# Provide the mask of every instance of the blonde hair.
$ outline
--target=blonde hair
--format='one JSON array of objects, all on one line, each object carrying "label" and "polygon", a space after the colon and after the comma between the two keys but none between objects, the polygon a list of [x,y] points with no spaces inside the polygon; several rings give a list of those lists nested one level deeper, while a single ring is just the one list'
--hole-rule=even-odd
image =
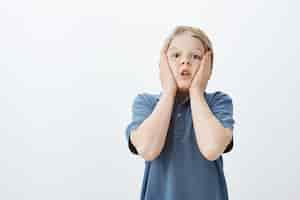
[{"label": "blonde hair", "polygon": [[213,58],[214,54],[212,44],[210,40],[205,32],[199,28],[195,27],[182,25],[179,25],[175,27],[169,36],[166,40],[167,44],[167,46],[169,46],[174,37],[178,35],[184,33],[182,32],[188,31],[192,33],[192,37],[199,39],[203,45],[205,49],[205,52],[209,50],[211,50],[212,54],[211,55],[211,71],[213,67]]}]

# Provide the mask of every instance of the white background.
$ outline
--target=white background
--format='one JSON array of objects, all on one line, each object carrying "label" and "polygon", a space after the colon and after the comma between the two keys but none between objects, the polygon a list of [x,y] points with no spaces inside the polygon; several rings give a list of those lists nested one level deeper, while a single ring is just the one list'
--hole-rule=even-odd
[{"label": "white background", "polygon": [[131,118],[131,106],[134,96],[140,92],[159,93],[161,88],[159,79],[158,62],[161,45],[165,38],[176,25],[189,25],[199,27],[207,33],[213,42],[215,53],[213,78],[209,81],[207,91],[221,90],[231,95],[234,103],[234,118],[236,122],[234,132],[234,149],[223,157],[230,199],[235,200],[269,199],[276,200],[299,198],[300,176],[299,148],[300,144],[299,129],[300,100],[299,55],[300,50],[299,5],[298,1],[289,0],[283,1],[260,0],[244,1],[128,1],[58,0],[47,1],[37,0],[0,0],[0,7],[0,199],[6,200],[19,199],[33,200],[122,199],[131,200],[139,198],[145,161],[129,152],[125,138],[125,129]]}]

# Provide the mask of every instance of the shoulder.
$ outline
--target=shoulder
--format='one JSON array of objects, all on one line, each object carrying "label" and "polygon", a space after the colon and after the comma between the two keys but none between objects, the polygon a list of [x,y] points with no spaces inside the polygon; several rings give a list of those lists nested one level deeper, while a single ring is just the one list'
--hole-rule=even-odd
[{"label": "shoulder", "polygon": [[231,96],[228,92],[220,91],[219,90],[212,93],[212,102],[217,103],[215,102],[226,101],[224,102],[228,101],[232,101],[232,97]]},{"label": "shoulder", "polygon": [[231,95],[227,92],[222,91],[218,90],[219,91],[213,91],[215,92],[208,93],[208,98],[209,104],[212,109],[221,109],[232,110],[233,108],[233,101]]},{"label": "shoulder", "polygon": [[155,105],[159,99],[159,98],[161,94],[157,94],[148,92],[141,92],[137,93],[137,94],[134,99],[134,104],[137,104],[141,103],[148,106],[152,107],[155,106]]}]

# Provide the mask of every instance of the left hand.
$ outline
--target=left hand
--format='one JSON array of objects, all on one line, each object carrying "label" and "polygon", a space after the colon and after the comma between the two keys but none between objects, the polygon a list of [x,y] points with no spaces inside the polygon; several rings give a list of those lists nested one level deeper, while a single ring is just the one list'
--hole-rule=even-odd
[{"label": "left hand", "polygon": [[211,50],[210,50],[206,52],[203,57],[197,71],[196,72],[192,80],[191,86],[190,86],[189,90],[190,92],[196,90],[204,93],[204,92],[207,86],[207,83],[209,79],[211,68],[211,54],[212,54]]}]

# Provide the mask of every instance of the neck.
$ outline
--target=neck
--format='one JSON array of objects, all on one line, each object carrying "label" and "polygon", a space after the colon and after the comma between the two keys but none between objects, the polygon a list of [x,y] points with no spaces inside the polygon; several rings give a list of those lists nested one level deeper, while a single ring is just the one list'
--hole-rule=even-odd
[{"label": "neck", "polygon": [[176,99],[180,100],[180,101],[188,97],[186,96],[189,96],[189,92],[187,91],[177,91],[176,94]]}]

